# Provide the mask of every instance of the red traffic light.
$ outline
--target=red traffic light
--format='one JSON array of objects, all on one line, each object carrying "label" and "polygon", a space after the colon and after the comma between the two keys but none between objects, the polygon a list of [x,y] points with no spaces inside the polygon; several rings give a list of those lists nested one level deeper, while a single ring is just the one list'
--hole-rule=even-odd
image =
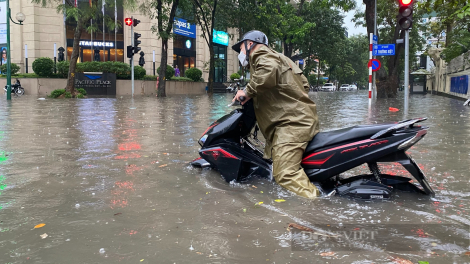
[{"label": "red traffic light", "polygon": [[124,21],[127,26],[132,26],[133,22],[131,18],[125,18]]},{"label": "red traffic light", "polygon": [[413,0],[399,0],[402,6],[403,5],[410,5],[411,4]]}]

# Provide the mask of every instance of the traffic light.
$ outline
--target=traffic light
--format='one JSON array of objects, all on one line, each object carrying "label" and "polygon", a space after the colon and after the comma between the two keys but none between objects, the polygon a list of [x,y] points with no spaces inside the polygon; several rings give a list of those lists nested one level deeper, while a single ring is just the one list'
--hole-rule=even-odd
[{"label": "traffic light", "polygon": [[131,18],[125,18],[124,21],[127,26],[132,26],[133,22]]},{"label": "traffic light", "polygon": [[133,26],[136,27],[141,21],[137,19],[134,18],[133,21]]},{"label": "traffic light", "polygon": [[128,58],[132,58],[134,54],[133,52],[133,48],[130,44],[128,47],[127,45],[127,56]]},{"label": "traffic light", "polygon": [[141,34],[134,32],[134,44],[133,53],[136,54],[141,50],[141,47],[138,47],[139,44],[141,44],[141,42],[142,41],[138,40],[141,36]]},{"label": "traffic light", "polygon": [[413,0],[398,0],[399,2],[399,8],[398,23],[402,30],[407,30],[411,28],[412,26],[413,4]]}]

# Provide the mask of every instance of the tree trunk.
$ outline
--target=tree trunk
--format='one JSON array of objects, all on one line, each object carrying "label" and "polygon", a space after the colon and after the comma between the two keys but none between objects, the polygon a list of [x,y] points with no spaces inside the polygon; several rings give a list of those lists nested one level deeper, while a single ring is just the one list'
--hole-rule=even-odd
[{"label": "tree trunk", "polygon": [[74,86],[74,80],[77,62],[79,55],[80,46],[79,45],[80,40],[82,31],[83,30],[84,22],[79,19],[77,22],[77,26],[75,30],[74,36],[73,47],[70,64],[69,68],[67,84],[66,88],[66,92],[71,92],[69,93],[74,94],[75,91]]},{"label": "tree trunk", "polygon": [[291,44],[287,44],[284,40],[284,55],[289,58],[293,57],[292,56],[293,45]]},{"label": "tree trunk", "polygon": [[322,60],[318,59],[319,60],[317,75],[317,89],[319,85],[320,74],[321,68],[321,61]]},{"label": "tree trunk", "polygon": [[369,40],[370,33],[373,33],[374,31],[374,22],[375,4],[375,0],[363,0],[363,2],[366,6],[365,16],[367,31],[367,37]]},{"label": "tree trunk", "polygon": [[159,83],[157,91],[157,96],[160,97],[164,97],[166,96],[165,85],[166,80],[165,76],[167,65],[168,45],[168,39],[164,38],[162,38],[162,49],[161,56],[160,69],[158,73]]},{"label": "tree trunk", "polygon": [[210,58],[209,73],[208,88],[208,93],[211,94],[213,93],[213,88],[214,70],[215,65],[214,56],[214,52],[212,38],[212,33],[211,36],[210,40],[211,39],[209,47],[210,53]]}]

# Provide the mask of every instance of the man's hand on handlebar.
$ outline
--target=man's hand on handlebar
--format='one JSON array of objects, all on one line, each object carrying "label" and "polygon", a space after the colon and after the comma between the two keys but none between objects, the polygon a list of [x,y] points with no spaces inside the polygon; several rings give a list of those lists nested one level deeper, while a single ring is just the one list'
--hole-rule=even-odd
[{"label": "man's hand on handlebar", "polygon": [[243,106],[247,101],[249,101],[251,98],[247,96],[243,90],[238,90],[237,93],[232,101],[233,103],[236,100],[240,102]]}]

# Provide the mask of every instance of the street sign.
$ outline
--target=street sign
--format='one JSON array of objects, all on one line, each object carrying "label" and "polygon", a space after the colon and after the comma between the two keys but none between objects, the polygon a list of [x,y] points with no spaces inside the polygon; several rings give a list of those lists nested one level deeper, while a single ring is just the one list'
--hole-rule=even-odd
[{"label": "street sign", "polygon": [[378,43],[378,39],[377,35],[373,35],[373,45],[377,45]]},{"label": "street sign", "polygon": [[373,48],[373,56],[390,56],[395,55],[395,44],[380,44],[378,45],[374,45]]},{"label": "street sign", "polygon": [[374,71],[374,72],[379,70],[381,66],[381,62],[380,61],[376,59],[373,59],[369,61],[369,68],[370,66],[372,67],[372,71]]}]

